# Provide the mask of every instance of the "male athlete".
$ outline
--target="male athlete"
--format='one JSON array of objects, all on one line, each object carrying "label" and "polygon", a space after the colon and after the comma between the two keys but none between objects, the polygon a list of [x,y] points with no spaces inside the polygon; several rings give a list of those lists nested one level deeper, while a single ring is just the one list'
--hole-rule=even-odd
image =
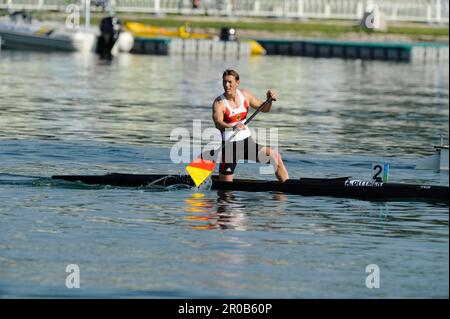
[{"label": "male athlete", "polygon": [[[239,74],[234,70],[229,69],[224,72],[222,77],[223,83],[224,93],[215,99],[213,106],[213,118],[216,128],[222,132],[223,143],[231,137],[234,129],[239,128],[240,130],[234,138],[222,148],[222,160],[219,169],[219,180],[233,182],[233,176],[238,160],[242,159],[260,161],[264,154],[270,160],[276,170],[275,174],[279,181],[283,182],[290,178],[280,155],[277,151],[261,145],[255,142],[248,127],[242,123],[244,123],[250,107],[256,109],[264,103],[253,96],[252,92],[242,89],[238,89],[239,83]],[[269,89],[266,94],[267,98],[271,98],[276,101],[276,93]],[[272,101],[262,108],[261,112],[269,112],[272,106]],[[230,152],[233,156],[230,159]]]}]

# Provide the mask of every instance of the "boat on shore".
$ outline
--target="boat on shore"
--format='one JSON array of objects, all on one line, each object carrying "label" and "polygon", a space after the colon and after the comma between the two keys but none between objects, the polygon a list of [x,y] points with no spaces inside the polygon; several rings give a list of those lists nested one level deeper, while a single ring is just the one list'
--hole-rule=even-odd
[{"label": "boat on shore", "polygon": [[[388,183],[369,181],[353,180],[349,177],[333,178],[308,178],[292,179],[282,183],[277,181],[242,179],[236,179],[232,182],[219,181],[217,176],[212,176],[211,190],[226,190],[256,192],[280,192],[305,196],[324,196],[354,198],[369,200],[419,200],[445,202],[449,202],[449,187],[445,186],[418,184]],[[54,175],[51,179],[95,185],[107,185],[119,187],[145,187],[154,185],[165,187],[177,185],[189,187],[196,187],[190,175],[164,175],[154,174],[150,175],[128,174],[112,173],[104,175]]]},{"label": "boat on shore", "polygon": [[[2,39],[4,49],[22,50],[43,51],[92,52],[98,51],[100,42],[103,36],[103,30],[92,30],[88,31],[78,30],[73,30],[66,28],[64,24],[53,21],[40,21],[35,19],[24,11],[18,11],[6,16],[0,16],[0,36]],[[134,39],[131,33],[121,30],[113,31],[117,33],[114,43],[107,48],[115,55],[121,52],[130,52],[133,46]],[[101,22],[111,20],[114,18],[109,17],[105,17]],[[109,35],[108,39],[113,38]]]},{"label": "boat on shore", "polygon": [[62,24],[50,21],[40,21],[36,20],[31,16],[22,11],[18,11],[6,16],[0,17],[0,36],[3,40],[3,49],[47,51],[91,51],[96,42],[96,36],[93,32],[75,31],[66,29]]}]

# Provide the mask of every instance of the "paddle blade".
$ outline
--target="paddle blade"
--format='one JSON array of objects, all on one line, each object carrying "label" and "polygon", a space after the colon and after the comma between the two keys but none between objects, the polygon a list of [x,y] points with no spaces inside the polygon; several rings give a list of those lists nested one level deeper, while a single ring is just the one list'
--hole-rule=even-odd
[{"label": "paddle blade", "polygon": [[197,187],[198,187],[207,179],[209,175],[211,175],[215,168],[216,164],[215,162],[209,160],[201,159],[201,158],[195,160],[186,167],[186,169],[189,174]]}]

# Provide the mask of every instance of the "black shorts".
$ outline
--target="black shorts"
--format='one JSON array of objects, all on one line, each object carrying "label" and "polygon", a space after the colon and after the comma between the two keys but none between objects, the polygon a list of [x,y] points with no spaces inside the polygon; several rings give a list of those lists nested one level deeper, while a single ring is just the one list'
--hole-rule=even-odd
[{"label": "black shorts", "polygon": [[249,160],[258,161],[258,155],[264,146],[261,145],[255,142],[251,136],[243,140],[235,142],[223,143],[222,154],[221,162],[219,168],[219,173],[225,175],[230,175],[234,174],[234,171],[239,160]]}]

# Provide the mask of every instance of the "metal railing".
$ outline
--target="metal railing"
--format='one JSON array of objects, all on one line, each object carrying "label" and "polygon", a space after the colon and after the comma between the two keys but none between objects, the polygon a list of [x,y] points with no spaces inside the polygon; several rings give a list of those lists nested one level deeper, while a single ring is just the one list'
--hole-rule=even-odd
[{"label": "metal railing", "polygon": [[[116,12],[142,12],[158,14],[172,13],[179,14],[221,16],[254,17],[272,17],[305,19],[309,18],[320,19],[340,19],[357,20],[363,17],[364,10],[370,3],[377,4],[387,21],[396,21],[434,23],[449,24],[449,0],[203,0],[197,1],[198,8],[193,7],[194,0],[110,0]],[[77,4],[84,7],[84,0],[0,0],[0,8],[14,10],[57,10],[64,11],[69,4]],[[91,10],[97,11],[109,1],[107,0],[91,0]]]}]

